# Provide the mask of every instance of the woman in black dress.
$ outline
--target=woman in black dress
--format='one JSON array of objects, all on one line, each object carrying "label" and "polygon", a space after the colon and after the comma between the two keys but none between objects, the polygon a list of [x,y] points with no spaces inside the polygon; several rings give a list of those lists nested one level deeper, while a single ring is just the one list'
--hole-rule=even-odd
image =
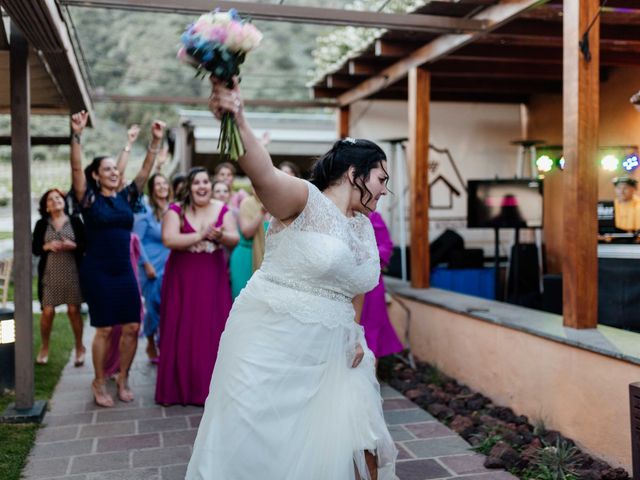
[{"label": "woman in black dress", "polygon": [[79,203],[85,223],[87,239],[87,249],[80,271],[80,277],[83,294],[89,307],[91,325],[96,328],[92,349],[95,378],[91,386],[97,404],[108,408],[114,405],[113,399],[106,390],[104,368],[111,330],[114,325],[122,325],[122,332],[119,345],[120,353],[120,372],[117,379],[118,398],[126,403],[135,399],[128,385],[128,372],[136,350],[140,319],[141,304],[138,286],[130,260],[130,238],[135,212],[143,208],[140,198],[146,181],[152,169],[155,157],[160,149],[165,126],[163,122],[155,121],[152,126],[152,140],[143,164],[133,182],[123,188],[120,187],[122,173],[113,157],[96,157],[86,169],[82,169],[81,135],[88,119],[86,111],[72,115],[71,167],[74,194]]},{"label": "woman in black dress", "polygon": [[40,198],[39,207],[41,218],[35,225],[32,244],[33,254],[40,257],[38,268],[38,297],[41,304],[42,314],[40,319],[41,345],[36,361],[37,364],[48,364],[49,344],[56,306],[66,304],[75,339],[75,366],[84,365],[85,349],[82,342],[83,332],[83,323],[80,311],[82,300],[78,271],[85,247],[84,228],[81,220],[77,217],[68,216],[65,210],[66,205],[63,192],[58,189],[50,189]]}]

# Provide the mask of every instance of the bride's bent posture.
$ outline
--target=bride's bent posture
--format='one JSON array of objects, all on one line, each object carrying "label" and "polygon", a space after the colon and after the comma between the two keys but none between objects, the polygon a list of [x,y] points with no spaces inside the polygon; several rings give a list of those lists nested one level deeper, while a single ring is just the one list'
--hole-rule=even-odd
[{"label": "bride's bent posture", "polygon": [[362,304],[362,294],[377,286],[380,263],[372,226],[365,214],[374,209],[380,196],[387,194],[386,158],[383,151],[371,141],[348,139],[340,141],[314,165],[310,183],[276,170],[266,150],[255,137],[244,116],[239,86],[231,90],[214,82],[209,107],[218,118],[227,111],[235,115],[247,152],[239,163],[250,178],[261,201],[274,218],[267,232],[265,260],[236,300],[222,336],[208,396],[186,476],[190,480],[393,480],[397,452],[384,421],[378,383],[375,376],[374,356],[367,347],[361,327],[355,321]]}]

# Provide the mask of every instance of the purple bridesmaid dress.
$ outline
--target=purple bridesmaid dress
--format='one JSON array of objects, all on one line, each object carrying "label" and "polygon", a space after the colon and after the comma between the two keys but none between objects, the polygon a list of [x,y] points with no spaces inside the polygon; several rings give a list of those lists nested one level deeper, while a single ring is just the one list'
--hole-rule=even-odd
[{"label": "purple bridesmaid dress", "polygon": [[[361,324],[364,328],[367,344],[377,358],[402,351],[404,347],[398,338],[388,316],[383,279],[381,274],[378,285],[371,291],[366,293],[361,318]],[[374,211],[368,216],[373,226],[380,257],[382,267],[387,265],[391,257],[393,246],[388,230],[380,214]]]},{"label": "purple bridesmaid dress", "polygon": [[[212,253],[172,250],[166,263],[161,293],[160,316],[160,360],[158,366],[155,400],[159,404],[203,405],[209,392],[209,386],[217,355],[219,343],[232,304],[228,272],[223,249],[219,248]],[[186,233],[195,232],[185,216],[181,232]],[[215,225],[220,228],[228,208],[223,206]],[[178,213],[182,210],[174,204],[169,207]]]}]

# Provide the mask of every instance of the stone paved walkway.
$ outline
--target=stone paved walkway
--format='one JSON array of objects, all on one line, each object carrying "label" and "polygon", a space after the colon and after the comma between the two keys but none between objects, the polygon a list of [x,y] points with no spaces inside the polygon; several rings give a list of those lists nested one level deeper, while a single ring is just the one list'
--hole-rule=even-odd
[{"label": "stone paved walkway", "polygon": [[[89,388],[92,377],[90,358],[83,368],[74,368],[72,362],[65,368],[45,418],[44,427],[40,429],[24,473],[25,479],[112,480],[172,480],[183,479],[202,412],[201,408],[176,406],[167,408],[154,404],[155,367],[146,360],[142,341],[132,369],[131,384],[138,398],[131,404],[117,403],[113,409],[98,408],[93,402]],[[383,386],[385,417],[400,451],[396,474],[400,480],[417,480],[458,478],[469,480],[516,480],[507,472],[486,470],[482,465],[484,456],[473,454],[464,440],[390,387]],[[85,345],[89,346],[93,328],[87,328]],[[110,381],[110,392],[115,396],[115,383]]]}]

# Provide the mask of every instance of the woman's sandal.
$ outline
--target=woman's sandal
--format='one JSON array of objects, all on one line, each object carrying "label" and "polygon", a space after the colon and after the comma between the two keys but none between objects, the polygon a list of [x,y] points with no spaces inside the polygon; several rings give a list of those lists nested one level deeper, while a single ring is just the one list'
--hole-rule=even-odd
[{"label": "woman's sandal", "polygon": [[114,406],[114,401],[112,397],[111,397],[106,390],[106,386],[103,382],[102,384],[98,383],[94,380],[91,385],[91,388],[94,396],[94,400],[97,405],[103,407],[108,408]]},{"label": "woman's sandal", "polygon": [[146,351],[147,356],[152,364],[156,364],[157,365],[159,361],[159,355],[156,348],[150,344],[147,344]]},{"label": "woman's sandal", "polygon": [[76,367],[80,367],[84,365],[86,353],[86,349],[84,346],[81,351],[80,354],[76,348],[76,355],[74,363],[75,368]]},{"label": "woman's sandal", "polygon": [[127,381],[123,382],[116,380],[118,396],[119,400],[126,403],[131,402],[135,399],[133,392],[130,389]]},{"label": "woman's sandal", "polygon": [[40,352],[39,352],[36,358],[36,359],[35,363],[38,365],[46,365],[48,362],[48,354],[46,355],[44,355]]}]

